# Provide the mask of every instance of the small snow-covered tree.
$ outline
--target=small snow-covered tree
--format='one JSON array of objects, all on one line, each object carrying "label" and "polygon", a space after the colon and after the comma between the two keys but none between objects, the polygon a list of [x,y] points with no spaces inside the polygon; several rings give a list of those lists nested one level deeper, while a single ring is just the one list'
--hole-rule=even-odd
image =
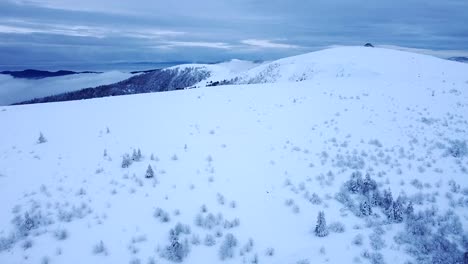
[{"label": "small snow-covered tree", "polygon": [[370,204],[368,203],[370,202],[365,201],[360,204],[360,212],[362,216],[368,216],[372,214],[372,208]]},{"label": "small snow-covered tree", "polygon": [[410,201],[406,208],[405,213],[406,217],[409,218],[413,216],[414,214],[414,209],[412,201]]},{"label": "small snow-covered tree", "polygon": [[221,260],[224,260],[228,258],[232,258],[234,255],[234,249],[237,245],[237,239],[230,233],[226,235],[225,239],[221,245],[219,251],[219,255]]},{"label": "small snow-covered tree", "polygon": [[371,206],[382,206],[382,203],[383,199],[381,194],[379,190],[377,189],[375,189],[372,194],[370,198],[370,202]]},{"label": "small snow-covered tree", "polygon": [[316,236],[320,237],[324,237],[328,235],[328,229],[326,223],[325,216],[323,211],[320,211],[317,218],[317,223],[314,232]]},{"label": "small snow-covered tree", "polygon": [[363,194],[367,195],[370,191],[373,191],[377,189],[377,182],[376,184],[375,180],[371,179],[369,174],[366,174],[366,176],[364,180],[363,179],[363,183],[362,190]]},{"label": "small snow-covered tree", "polygon": [[148,166],[145,176],[147,178],[153,178],[154,176],[154,172],[151,166],[152,165],[148,165]]},{"label": "small snow-covered tree", "polygon": [[123,168],[127,168],[131,165],[132,161],[129,155],[128,154],[124,154],[122,158],[122,160],[121,167]]},{"label": "small snow-covered tree", "polygon": [[399,223],[403,221],[403,215],[404,211],[401,197],[398,197],[396,201],[394,203],[393,201],[392,209],[392,213],[391,220],[393,220],[395,222]]},{"label": "small snow-covered tree", "polygon": [[47,140],[44,136],[42,132],[40,132],[39,139],[38,137],[37,143],[40,144],[47,142]]},{"label": "small snow-covered tree", "polygon": [[141,161],[142,157],[141,151],[139,148],[138,150],[134,149],[132,155],[132,160],[135,161]]},{"label": "small snow-covered tree", "polygon": [[178,237],[174,237],[176,238],[172,238],[170,245],[168,245],[163,253],[163,257],[173,262],[182,262],[184,258],[188,255],[190,249],[187,239],[182,242],[180,242]]},{"label": "small snow-covered tree", "polygon": [[384,190],[384,192],[382,200],[382,206],[384,210],[386,212],[390,210],[392,206],[393,200],[392,194],[390,189],[386,190]]}]

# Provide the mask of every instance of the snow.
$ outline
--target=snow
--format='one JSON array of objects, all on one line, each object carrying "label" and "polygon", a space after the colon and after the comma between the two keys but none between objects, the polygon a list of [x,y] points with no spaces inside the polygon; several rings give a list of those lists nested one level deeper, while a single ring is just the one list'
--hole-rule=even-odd
[{"label": "snow", "polygon": [[[295,263],[306,259],[313,263],[350,263],[356,259],[368,263],[361,255],[365,248],[372,252],[369,236],[373,232],[364,219],[354,215],[333,197],[350,177],[357,159],[364,161],[364,167],[357,170],[370,173],[383,189],[391,188],[395,199],[402,190],[408,195],[438,193],[436,204],[442,214],[451,207],[460,218],[464,229],[468,228],[468,206],[450,205],[448,181],[453,180],[464,188],[468,187],[467,175],[468,155],[455,157],[445,155],[450,140],[467,140],[468,65],[410,53],[381,49],[347,47],[321,51],[285,59],[252,68],[223,67],[219,65],[204,66],[218,74],[211,77],[242,76],[244,81],[256,80],[257,84],[245,84],[47,104],[0,107],[0,196],[2,203],[0,214],[0,237],[6,237],[15,230],[11,220],[34,207],[54,222],[37,228],[26,238],[21,238],[8,249],[0,251],[0,263],[40,263],[46,257],[53,263],[130,263],[134,259],[146,264],[151,257],[158,263],[173,263],[160,255],[169,243],[169,230],[179,222],[190,226],[192,234],[200,236],[201,245],[192,245],[183,263],[220,263],[219,248],[229,232],[239,241],[234,256],[223,263],[249,263],[256,253],[260,263]],[[377,251],[383,254],[386,263],[403,263],[414,259],[392,238],[403,230],[403,224],[392,223],[383,226],[386,247]],[[227,229],[221,225],[210,230],[197,226],[194,222],[203,204],[215,216],[220,212],[225,220],[239,219],[239,226]],[[324,211],[327,224],[339,221],[345,225],[345,233],[331,233],[322,239],[313,234],[319,210]],[[144,158],[127,168],[121,168],[122,156],[140,147]],[[81,207],[85,205],[80,217],[75,217],[69,222],[58,220],[58,211]],[[203,244],[206,234],[214,235],[218,231],[223,232],[212,248]],[[170,222],[162,222],[153,216],[157,207],[170,214]],[[313,204],[304,198],[306,191],[317,194],[322,200],[322,204]],[[52,235],[56,229],[65,229],[68,233],[66,240],[58,240]],[[251,237],[254,241],[252,250],[241,256],[239,252]],[[107,254],[94,254],[93,249],[102,240]],[[353,245],[352,240],[358,233],[364,236],[363,246]],[[410,183],[414,178],[431,186],[417,189]],[[144,178],[149,164],[154,169],[155,179]],[[41,131],[48,141],[40,145],[36,142]],[[467,197],[461,192],[451,193],[454,200]],[[434,204],[426,202],[414,208],[420,211]],[[24,249],[23,244],[26,239],[32,240],[32,248]],[[274,249],[274,256],[266,256],[267,247]],[[224,197],[225,203],[220,205],[218,193]],[[299,76],[306,76],[301,82],[295,79]]]}]

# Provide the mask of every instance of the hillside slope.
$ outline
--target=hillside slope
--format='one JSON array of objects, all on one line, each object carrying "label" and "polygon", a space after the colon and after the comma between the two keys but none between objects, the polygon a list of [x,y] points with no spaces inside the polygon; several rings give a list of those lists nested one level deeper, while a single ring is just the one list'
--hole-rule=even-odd
[{"label": "hillside slope", "polygon": [[117,83],[82,89],[77,91],[68,92],[41,98],[37,98],[15,104],[29,104],[53,102],[68,101],[97,98],[121,95],[125,95],[155,92],[159,92],[177,90],[191,87],[195,85],[207,86],[207,80],[228,78],[232,75],[256,66],[254,63],[244,61],[235,60],[218,64],[185,64],[162,69],[153,70],[149,72],[137,75]]},{"label": "hillside slope", "polygon": [[[468,79],[465,65],[402,52],[402,62],[414,61],[414,67],[392,63],[379,67],[369,63],[358,50],[350,66],[337,50],[322,58],[353,69],[343,77],[330,73],[300,82],[280,82],[297,73],[283,71],[275,83],[226,86],[68,102],[4,107],[0,109],[0,139],[0,263],[360,263],[463,263],[463,255],[468,249],[468,138]],[[369,49],[368,57],[376,56],[375,61],[392,61],[388,53]],[[317,236],[315,230],[319,211],[324,211],[326,223]],[[153,178],[146,178],[148,165],[154,170]],[[38,143],[40,131],[46,139]]]}]

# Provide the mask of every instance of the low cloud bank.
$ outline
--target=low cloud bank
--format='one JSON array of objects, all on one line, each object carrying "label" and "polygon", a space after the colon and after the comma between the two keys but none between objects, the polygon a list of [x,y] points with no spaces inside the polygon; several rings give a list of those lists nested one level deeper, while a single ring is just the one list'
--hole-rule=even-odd
[{"label": "low cloud bank", "polygon": [[42,97],[73,91],[80,90],[80,89],[115,83],[131,77],[133,74],[117,71],[112,71],[99,74],[81,74],[33,80],[23,79],[16,79],[8,75],[0,74],[0,105],[6,105],[36,98]]}]

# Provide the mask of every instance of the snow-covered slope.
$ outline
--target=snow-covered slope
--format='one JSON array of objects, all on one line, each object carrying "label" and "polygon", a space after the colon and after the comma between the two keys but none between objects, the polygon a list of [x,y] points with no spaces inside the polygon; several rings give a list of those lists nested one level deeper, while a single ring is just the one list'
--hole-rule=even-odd
[{"label": "snow-covered slope", "polygon": [[[236,83],[266,83],[300,81],[322,78],[345,78],[349,77],[360,78],[376,77],[381,78],[396,78],[414,81],[418,78],[426,79],[447,74],[444,78],[458,78],[466,74],[466,66],[457,64],[453,62],[430,56],[389,49],[360,47],[338,47],[287,58],[261,65],[239,75]],[[459,70],[446,71],[446,68]]]},{"label": "snow-covered slope", "polygon": [[70,92],[57,94],[48,97],[36,98],[31,100],[15,103],[22,104],[27,104],[53,102],[77,100],[97,98],[120,95],[124,95],[154,92],[170,91],[174,90],[197,87],[205,87],[214,80],[222,79],[223,80],[228,79],[232,76],[245,71],[257,65],[259,65],[251,62],[236,60],[217,64],[185,64],[144,73],[116,83],[78,90]]},{"label": "snow-covered slope", "polygon": [[[413,54],[377,49],[344,48],[329,50],[288,59],[280,64],[281,73],[264,79],[275,83],[226,86],[68,102],[6,107],[0,107],[0,192],[0,263],[171,263],[179,261],[186,263],[405,263],[461,263],[467,246],[468,214],[468,149],[466,144],[468,131],[468,65]],[[320,211],[324,212],[329,234],[323,237],[315,236],[317,216]],[[281,82],[303,73],[308,66],[315,71],[302,82]],[[122,168],[122,160],[136,151],[135,159],[128,167]],[[394,198],[376,198],[377,188],[381,194],[390,189]],[[371,204],[371,216],[362,215],[367,201]],[[154,178],[145,178],[149,164],[154,172]],[[253,68],[245,76],[254,76],[262,68]],[[41,131],[47,142],[36,143]],[[371,180],[359,181],[359,174],[370,176]],[[411,201],[415,212],[406,212]]]}]

